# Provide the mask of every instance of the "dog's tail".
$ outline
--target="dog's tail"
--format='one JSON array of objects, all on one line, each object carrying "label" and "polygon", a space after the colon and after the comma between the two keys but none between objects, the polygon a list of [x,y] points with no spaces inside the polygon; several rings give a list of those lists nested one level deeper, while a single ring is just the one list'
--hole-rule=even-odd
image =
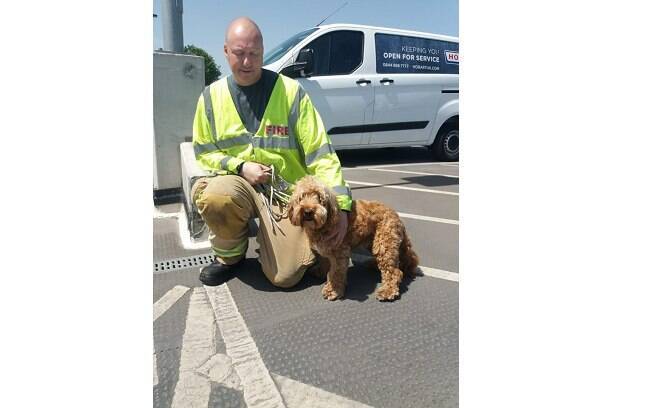
[{"label": "dog's tail", "polygon": [[413,277],[416,276],[416,269],[419,264],[419,259],[413,248],[404,226],[404,237],[400,247],[400,256],[399,254],[400,269],[405,273]]}]

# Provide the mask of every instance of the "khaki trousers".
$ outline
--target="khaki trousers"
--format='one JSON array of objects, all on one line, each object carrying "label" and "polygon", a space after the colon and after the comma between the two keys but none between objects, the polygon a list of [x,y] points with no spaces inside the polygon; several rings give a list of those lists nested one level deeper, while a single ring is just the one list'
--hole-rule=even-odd
[{"label": "khaki trousers", "polygon": [[[286,216],[274,226],[260,196],[244,178],[233,175],[222,175],[224,176],[206,177],[196,180],[191,192],[191,196],[202,218],[210,230],[209,239],[218,260],[227,265],[234,264],[245,257],[248,243],[248,223],[251,218],[258,217],[260,222],[257,238],[260,249],[259,261],[264,273],[271,283],[276,286],[285,288],[293,286],[300,281],[307,267],[315,262],[315,257],[311,250],[307,237],[302,228],[292,225]],[[275,206],[273,211],[280,213],[280,209]]]}]

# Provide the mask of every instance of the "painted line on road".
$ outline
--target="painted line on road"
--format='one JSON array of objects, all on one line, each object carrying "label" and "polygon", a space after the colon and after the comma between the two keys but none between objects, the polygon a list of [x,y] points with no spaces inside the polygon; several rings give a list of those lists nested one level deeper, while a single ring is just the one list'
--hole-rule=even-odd
[{"label": "painted line on road", "polygon": [[153,219],[177,219],[178,225],[179,236],[181,240],[181,243],[184,249],[193,250],[211,248],[210,241],[204,241],[194,242],[191,238],[187,226],[187,218],[185,209],[181,206],[178,212],[170,213],[163,213],[155,207]]},{"label": "painted line on road", "polygon": [[307,407],[314,408],[372,408],[370,406],[321,389],[292,379],[278,374],[272,374],[274,380],[279,388],[285,402],[288,408],[303,408]]},{"label": "painted line on road", "polygon": [[207,407],[210,399],[211,385],[209,379],[196,371],[216,353],[216,346],[214,341],[215,331],[215,325],[213,315],[213,311],[207,298],[205,289],[200,287],[193,289],[190,299],[188,312],[186,318],[179,363],[179,376],[175,388],[172,400],[171,407],[176,408],[195,406],[200,407]]},{"label": "painted line on road", "polygon": [[454,192],[439,190],[427,189],[408,187],[402,186],[386,185],[382,184],[365,182],[349,180],[347,178],[346,182],[350,184],[356,184],[370,186],[381,187],[386,188],[403,190],[424,192],[438,194],[450,195],[455,196],[459,196],[459,192]]},{"label": "painted line on road", "polygon": [[[164,294],[153,306],[153,320],[154,322],[183,296],[189,289],[187,286],[177,285]],[[153,386],[157,385],[159,381],[158,377],[157,360],[157,356],[154,348],[153,363]]]},{"label": "painted line on road", "polygon": [[[459,274],[454,272],[419,265],[417,268],[417,274],[422,276],[426,276],[436,278],[452,281],[459,282]],[[351,253],[351,261],[349,266],[357,264],[364,265],[373,260],[373,256],[369,253],[369,255],[362,253]]]},{"label": "painted line on road", "polygon": [[155,206],[153,218],[156,219],[177,219],[179,235],[183,248],[191,250],[211,248],[210,241],[204,241],[194,242],[191,238],[187,226],[187,215],[182,205],[178,211],[173,213],[166,213],[158,210]]},{"label": "painted line on road", "polygon": [[[205,286],[193,289],[189,303],[182,343],[179,367],[179,377],[172,400],[172,407],[199,406],[208,406],[211,389],[211,381],[245,393],[244,385],[238,371],[252,374],[251,365],[238,368],[231,355],[216,353],[214,338],[217,334],[217,313],[208,297]],[[269,373],[264,366],[253,367],[259,370],[258,375],[267,373],[274,378],[270,385],[274,385],[289,408],[313,407],[318,408],[369,408],[369,406],[347,398],[289,378]],[[228,336],[224,338],[228,352],[239,354],[241,360],[258,359],[262,360],[253,341],[242,320],[237,331],[222,321],[221,328],[241,337]],[[154,321],[191,288],[179,285],[171,289],[157,302]],[[231,322],[241,318],[230,293],[223,293],[220,302],[220,320]],[[260,378],[250,375],[248,381],[256,386],[247,391],[251,399],[259,398],[260,393],[255,391],[261,388]],[[157,355],[154,347],[153,370],[153,387],[159,384]],[[280,406],[273,399],[264,403],[260,402],[261,406]],[[242,341],[249,342],[249,350],[238,346]],[[233,302],[232,308],[225,308],[228,302]],[[257,405],[249,401],[248,406]],[[224,285],[223,292],[229,289]]]},{"label": "painted line on road", "polygon": [[178,218],[179,214],[183,209],[183,208],[180,203],[179,205],[180,209],[174,212],[164,212],[155,207],[153,213],[154,213],[153,218],[156,219],[165,219]]},{"label": "painted line on road", "polygon": [[450,224],[455,225],[459,225],[459,220],[447,219],[418,215],[406,213],[398,212],[398,215],[403,218],[405,218],[421,220],[440,223]]},{"label": "painted line on road", "polygon": [[359,167],[343,167],[342,170],[357,169],[371,169],[375,168],[394,167],[412,166],[425,165],[434,165],[451,166],[449,167],[457,166],[457,164],[446,164],[439,162],[417,162],[413,163],[392,164],[382,165],[365,166]]},{"label": "painted line on road", "polygon": [[423,276],[427,276],[451,281],[459,282],[459,273],[452,272],[444,270],[426,267],[420,265],[417,269]]},{"label": "painted line on road", "polygon": [[435,176],[453,178],[459,179],[459,176],[451,175],[436,173],[423,172],[419,172],[400,170],[387,169],[377,168],[370,168],[364,170],[377,171],[386,172],[399,173],[419,175]]},{"label": "painted line on road", "polygon": [[209,240],[195,242],[191,239],[190,234],[188,230],[187,223],[187,218],[185,210],[182,209],[178,214],[178,227],[179,235],[183,248],[193,250],[200,249],[204,249],[211,248],[211,244]]},{"label": "painted line on road", "polygon": [[263,361],[256,345],[235,303],[227,284],[212,287],[205,287],[220,331],[226,347],[227,355],[233,360],[233,366],[240,378],[243,389],[245,402],[249,408],[264,407],[286,407],[279,391]]},{"label": "painted line on road", "polygon": [[160,299],[155,302],[153,308],[154,322],[173,305],[191,288],[181,285],[177,285],[164,294]]},{"label": "painted line on road", "polygon": [[159,382],[158,375],[157,360],[157,356],[154,348],[153,363],[153,387],[155,387],[157,386]]}]

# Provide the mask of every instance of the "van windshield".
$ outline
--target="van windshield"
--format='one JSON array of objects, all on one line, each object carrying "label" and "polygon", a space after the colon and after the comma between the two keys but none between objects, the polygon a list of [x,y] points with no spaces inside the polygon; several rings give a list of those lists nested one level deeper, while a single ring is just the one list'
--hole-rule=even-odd
[{"label": "van windshield", "polygon": [[273,63],[279,59],[289,50],[319,28],[312,28],[294,35],[266,53],[263,60],[263,65],[267,65]]}]

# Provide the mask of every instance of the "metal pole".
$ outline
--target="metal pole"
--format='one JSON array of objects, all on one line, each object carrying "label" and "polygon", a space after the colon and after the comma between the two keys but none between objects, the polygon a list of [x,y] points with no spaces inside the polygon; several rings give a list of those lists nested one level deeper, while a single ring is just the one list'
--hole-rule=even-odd
[{"label": "metal pole", "polygon": [[183,27],[182,22],[183,4],[183,0],[162,0],[162,8],[163,44],[163,49],[167,51],[177,52],[178,53],[183,52],[184,45],[183,42]]}]

